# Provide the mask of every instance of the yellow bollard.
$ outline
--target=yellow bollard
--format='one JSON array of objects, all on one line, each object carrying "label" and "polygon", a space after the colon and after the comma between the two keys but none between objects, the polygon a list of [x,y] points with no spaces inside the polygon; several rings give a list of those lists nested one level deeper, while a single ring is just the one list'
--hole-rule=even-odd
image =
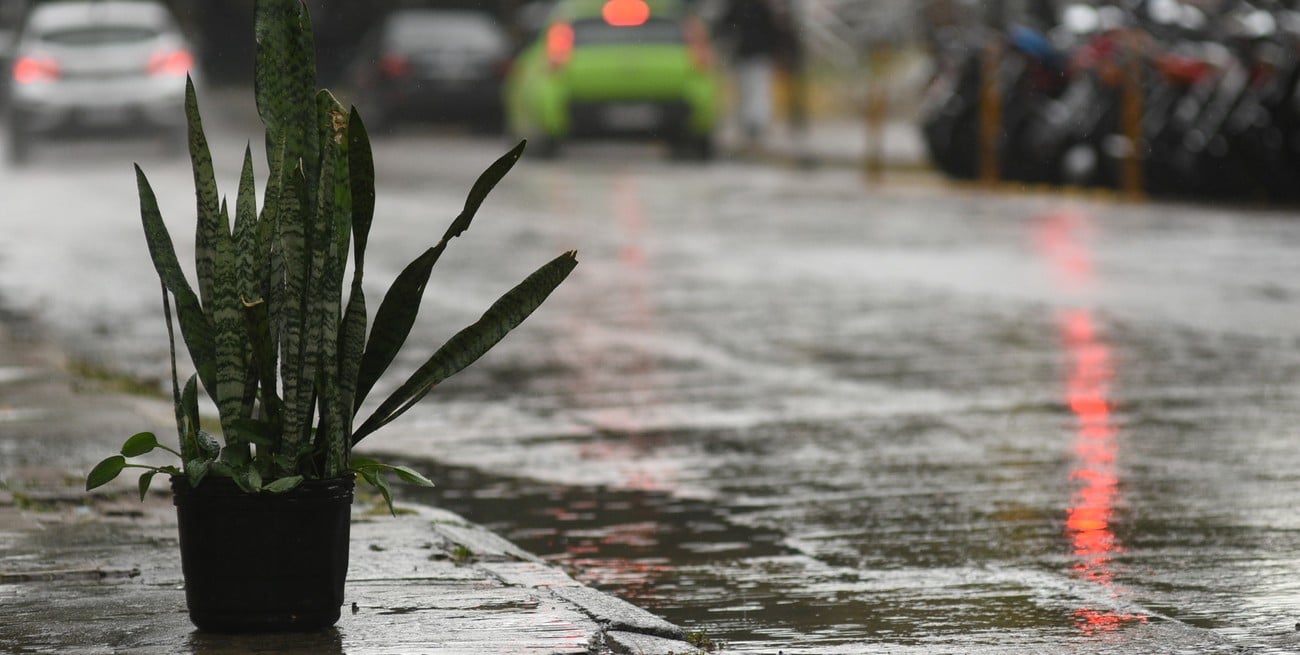
[{"label": "yellow bollard", "polygon": [[1002,100],[998,80],[1002,56],[1002,44],[996,41],[985,47],[982,62],[979,133],[980,150],[978,171],[981,183],[987,187],[995,187],[1000,181],[1000,146],[1002,126]]},{"label": "yellow bollard", "polygon": [[1142,150],[1142,119],[1144,110],[1143,79],[1142,59],[1138,39],[1136,35],[1127,42],[1122,111],[1123,130],[1129,145],[1123,164],[1121,186],[1122,196],[1131,201],[1140,201],[1145,198],[1145,186]]}]

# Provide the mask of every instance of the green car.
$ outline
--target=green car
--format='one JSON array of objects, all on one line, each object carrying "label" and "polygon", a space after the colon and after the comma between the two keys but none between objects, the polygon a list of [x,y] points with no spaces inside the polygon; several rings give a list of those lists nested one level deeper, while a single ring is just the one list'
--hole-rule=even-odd
[{"label": "green car", "polygon": [[554,157],[563,142],[580,138],[629,137],[666,140],[676,155],[706,159],[713,155],[713,133],[718,122],[720,103],[720,81],[706,25],[677,0],[559,0],[539,34],[517,57],[506,80],[505,97],[508,125],[514,135],[530,139],[530,150]]}]

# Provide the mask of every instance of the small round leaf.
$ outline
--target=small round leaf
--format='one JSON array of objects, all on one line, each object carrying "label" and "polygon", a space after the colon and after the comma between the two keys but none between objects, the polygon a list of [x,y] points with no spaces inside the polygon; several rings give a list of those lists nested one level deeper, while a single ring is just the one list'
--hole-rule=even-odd
[{"label": "small round leaf", "polygon": [[407,483],[424,487],[435,487],[434,483],[423,475],[414,470],[404,466],[392,466],[391,469],[401,480]]},{"label": "small round leaf", "polygon": [[283,493],[291,490],[299,486],[304,480],[303,476],[297,475],[278,479],[262,487],[262,490],[271,493]]},{"label": "small round leaf", "polygon": [[159,472],[156,470],[149,470],[141,475],[138,481],[138,485],[141,501],[144,501],[150,486],[153,478]]},{"label": "small round leaf", "polygon": [[142,432],[138,433],[126,440],[121,449],[121,454],[126,457],[135,457],[143,455],[157,448],[159,445],[155,434],[150,432]]},{"label": "small round leaf", "polygon": [[126,459],[121,455],[114,455],[102,461],[93,468],[87,477],[86,484],[86,490],[88,491],[106,484],[116,478],[124,468],[126,464]]}]

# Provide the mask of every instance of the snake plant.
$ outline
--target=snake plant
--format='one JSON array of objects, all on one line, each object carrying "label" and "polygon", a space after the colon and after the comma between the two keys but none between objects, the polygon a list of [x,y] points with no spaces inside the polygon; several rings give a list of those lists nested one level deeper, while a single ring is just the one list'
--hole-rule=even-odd
[{"label": "snake plant", "polygon": [[[408,338],[432,269],[450,240],[466,231],[485,197],[521,157],[523,142],[492,164],[471,188],[464,206],[440,240],[410,262],[387,290],[367,331],[367,300],[362,288],[367,241],[375,208],[374,164],[365,125],[355,109],[345,109],[328,90],[317,90],[310,17],[302,0],[257,0],[255,11],[256,55],[254,96],[265,131],[268,169],[259,211],[251,151],[246,146],[231,226],[228,202],[219,193],[192,81],[187,81],[185,110],[197,205],[195,287],[182,270],[150,184],[138,165],[135,170],[146,244],[160,281],[171,349],[172,385],[180,449],[165,448],[152,433],[138,433],[88,474],[87,489],[107,483],[127,468],[144,469],[138,484],[142,498],[156,473],[186,475],[195,486],[209,475],[230,476],[245,492],[284,492],[309,479],[329,478],[356,473],[379,488],[392,505],[385,471],[421,485],[429,482],[415,471],[351,456],[352,447],[418,403],[434,386],[478,359],[537,308],[577,265],[575,252],[568,252],[542,266],[493,304],[480,319],[448,340],[363,421],[355,414]],[[219,416],[221,439],[207,433],[199,420],[198,388],[209,394]],[[180,457],[183,466],[152,467],[127,460],[162,448]],[[182,385],[177,374],[175,328],[176,323],[196,372]],[[353,275],[344,285],[350,255]]]}]

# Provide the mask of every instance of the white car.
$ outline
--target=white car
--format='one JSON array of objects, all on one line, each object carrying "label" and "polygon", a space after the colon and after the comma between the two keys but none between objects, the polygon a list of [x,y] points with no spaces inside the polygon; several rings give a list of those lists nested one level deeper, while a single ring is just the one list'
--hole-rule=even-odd
[{"label": "white car", "polygon": [[195,66],[193,51],[168,8],[159,2],[142,0],[52,1],[34,5],[20,28],[10,63],[8,141],[10,162],[25,162],[36,139],[45,137],[129,133],[160,136],[173,146],[185,144],[185,121],[183,113],[185,77]]}]

